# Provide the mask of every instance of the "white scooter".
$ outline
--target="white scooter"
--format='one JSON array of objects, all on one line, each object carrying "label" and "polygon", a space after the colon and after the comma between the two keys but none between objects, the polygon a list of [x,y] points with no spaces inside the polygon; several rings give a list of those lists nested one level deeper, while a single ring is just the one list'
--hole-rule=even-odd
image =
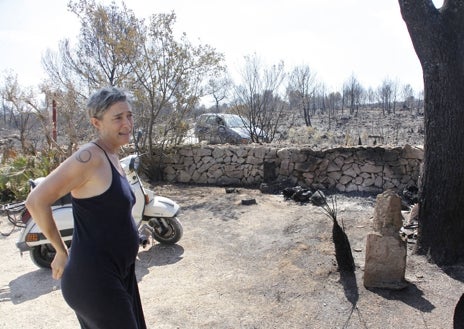
[{"label": "white scooter", "polygon": [[[174,244],[180,240],[183,234],[183,227],[177,216],[180,209],[179,205],[175,202],[165,197],[155,196],[154,192],[144,188],[137,172],[140,161],[137,144],[140,137],[139,132],[136,142],[136,153],[125,157],[120,160],[121,165],[131,186],[136,198],[135,204],[132,210],[132,214],[137,224],[140,240],[140,244],[144,247],[150,243],[148,236],[161,243],[168,244]],[[44,268],[49,268],[55,254],[55,250],[36,224],[26,208],[21,212],[21,220],[25,225],[16,244],[21,252],[30,251],[30,255],[33,262],[38,266]],[[52,207],[52,211],[54,219],[64,241],[70,248],[74,225],[73,218],[71,200],[70,195],[66,195],[55,203]],[[34,180],[30,180],[31,188],[34,188],[44,178],[42,177]]]}]

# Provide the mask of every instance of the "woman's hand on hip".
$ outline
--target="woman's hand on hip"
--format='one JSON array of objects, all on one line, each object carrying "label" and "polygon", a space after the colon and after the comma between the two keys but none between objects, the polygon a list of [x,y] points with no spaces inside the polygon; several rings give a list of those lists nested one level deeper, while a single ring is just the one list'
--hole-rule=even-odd
[{"label": "woman's hand on hip", "polygon": [[52,277],[57,280],[61,278],[63,274],[66,262],[68,257],[67,253],[57,252],[51,264],[52,272]]}]

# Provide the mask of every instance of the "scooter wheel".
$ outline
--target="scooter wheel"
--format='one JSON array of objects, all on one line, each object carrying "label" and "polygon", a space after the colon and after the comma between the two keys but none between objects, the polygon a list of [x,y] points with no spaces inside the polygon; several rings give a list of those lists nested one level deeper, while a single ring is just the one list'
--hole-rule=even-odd
[{"label": "scooter wheel", "polygon": [[56,251],[51,245],[47,244],[45,245],[40,245],[35,247],[31,250],[30,251],[30,256],[34,264],[42,268],[51,268],[51,263],[55,257]]},{"label": "scooter wheel", "polygon": [[152,237],[157,241],[164,244],[174,244],[178,242],[181,238],[183,234],[183,228],[181,222],[175,216],[170,218],[164,218],[163,221],[164,221],[163,225],[154,225],[153,228]]},{"label": "scooter wheel", "polygon": [[[40,245],[32,248],[30,251],[30,255],[31,259],[35,265],[42,268],[46,268],[50,269],[51,268],[51,264],[55,256],[56,252],[52,245],[50,244],[43,244],[45,245]],[[71,245],[71,240],[65,242],[66,245],[69,249]]]}]

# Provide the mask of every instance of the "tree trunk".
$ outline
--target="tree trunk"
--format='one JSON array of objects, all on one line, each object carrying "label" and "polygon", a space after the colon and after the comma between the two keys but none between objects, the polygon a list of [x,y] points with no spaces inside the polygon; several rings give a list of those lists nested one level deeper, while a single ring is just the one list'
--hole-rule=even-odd
[{"label": "tree trunk", "polygon": [[[427,78],[425,90],[426,97],[425,114],[425,153],[423,166],[423,175],[421,183],[420,222],[420,235],[418,243],[418,251],[423,254],[429,254],[434,261],[440,264],[452,264],[464,258],[464,154],[464,130],[462,126],[464,122],[464,90],[460,86],[464,86],[464,77],[453,74],[454,69],[450,68]],[[456,89],[462,89],[458,93]]]},{"label": "tree trunk", "polygon": [[306,127],[310,127],[312,126],[311,119],[310,108],[309,104],[304,103],[303,108],[304,114],[304,118]]},{"label": "tree trunk", "polygon": [[420,180],[419,234],[417,248],[418,252],[429,256],[431,260],[440,265],[453,264],[464,260],[464,134],[463,124],[464,119],[464,4],[458,0],[447,0],[441,9],[437,10],[431,0],[399,0],[402,15],[407,27],[416,52],[422,66],[424,82],[424,97],[425,143],[423,167],[423,173]]}]

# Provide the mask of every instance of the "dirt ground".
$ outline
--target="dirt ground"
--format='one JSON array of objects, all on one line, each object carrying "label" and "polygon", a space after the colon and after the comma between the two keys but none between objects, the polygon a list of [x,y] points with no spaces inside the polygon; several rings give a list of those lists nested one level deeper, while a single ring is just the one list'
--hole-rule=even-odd
[{"label": "dirt ground", "polygon": [[[140,250],[137,262],[137,275],[148,328],[181,329],[210,328],[226,329],[247,328],[383,328],[452,328],[452,318],[456,302],[464,291],[464,267],[441,269],[412,253],[413,245],[409,243],[406,276],[409,286],[402,291],[368,290],[363,285],[363,275],[366,235],[370,232],[375,204],[375,197],[337,195],[338,217],[343,221],[352,247],[356,268],[354,275],[341,275],[337,270],[331,234],[332,223],[320,208],[310,204],[301,205],[280,195],[263,194],[258,190],[239,188],[236,193],[226,193],[224,188],[212,187],[162,185],[154,188],[161,195],[169,197],[181,204],[182,212],[179,217],[184,226],[184,236],[177,245],[165,246],[159,244]],[[64,303],[60,290],[60,282],[52,279],[50,271],[37,268],[26,253],[21,257],[15,246],[19,233],[18,229],[9,236],[0,238],[1,267],[0,278],[0,328],[29,328],[66,329],[79,328],[72,310]],[[0,227],[1,232],[10,231],[11,225],[2,216]],[[241,201],[255,198],[256,204],[242,206]]]}]

